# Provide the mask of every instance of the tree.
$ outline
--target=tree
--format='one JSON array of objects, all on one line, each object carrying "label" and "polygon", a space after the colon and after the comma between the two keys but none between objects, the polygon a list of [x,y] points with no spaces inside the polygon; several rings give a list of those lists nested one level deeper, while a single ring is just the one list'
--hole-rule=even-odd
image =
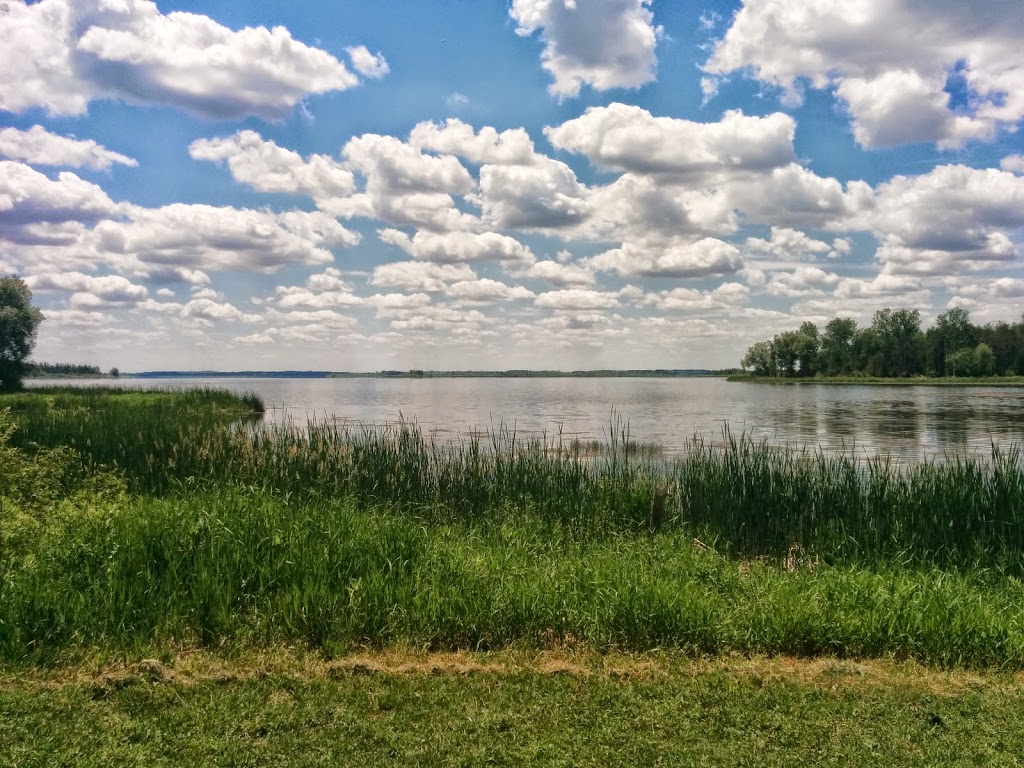
[{"label": "tree", "polygon": [[776,374],[775,365],[775,357],[771,342],[766,341],[756,343],[748,349],[746,356],[742,360],[741,364],[744,369],[751,368],[756,375],[763,376],[772,376]]},{"label": "tree", "polygon": [[975,350],[971,348],[963,348],[947,355],[946,361],[952,376],[970,377],[976,375],[977,367],[977,358]]},{"label": "tree", "polygon": [[977,345],[974,350],[975,362],[975,375],[980,376],[989,376],[994,373],[996,361],[994,353],[991,347],[987,344],[983,342]]},{"label": "tree", "polygon": [[797,331],[788,331],[775,335],[771,344],[774,353],[775,365],[778,374],[784,377],[794,377],[796,373],[799,357],[799,344],[802,340],[801,334]]},{"label": "tree", "polygon": [[114,378],[118,378],[120,376],[120,372],[118,368],[114,367],[109,370],[109,375]]},{"label": "tree", "polygon": [[857,322],[852,318],[846,318],[838,317],[831,320],[825,327],[825,331],[821,341],[819,368],[827,375],[833,376],[852,373],[853,369],[853,342],[857,332]]},{"label": "tree", "polygon": [[920,310],[892,309],[887,307],[874,313],[872,328],[876,334],[882,359],[876,361],[876,367],[881,369],[872,375],[893,376],[905,376],[921,372],[924,362],[924,335],[921,330]]},{"label": "tree", "polygon": [[803,377],[812,376],[818,372],[818,361],[820,350],[820,341],[818,328],[813,322],[805,321],[800,327],[795,343],[797,353],[799,369],[799,375]]},{"label": "tree", "polygon": [[43,319],[43,312],[31,305],[32,294],[25,282],[20,278],[12,276],[0,279],[0,391],[14,391],[20,389],[28,365],[27,361],[35,345],[37,329]]},{"label": "tree", "polygon": [[962,350],[975,348],[977,332],[970,320],[969,310],[961,307],[954,307],[937,317],[935,326],[930,330],[928,367],[937,372],[952,373],[952,361],[956,353]]}]

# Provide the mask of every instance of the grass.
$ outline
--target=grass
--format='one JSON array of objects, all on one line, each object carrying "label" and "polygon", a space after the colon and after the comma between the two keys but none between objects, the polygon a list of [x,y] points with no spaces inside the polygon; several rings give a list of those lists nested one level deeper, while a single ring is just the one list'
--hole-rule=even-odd
[{"label": "grass", "polygon": [[0,766],[107,765],[444,766],[480,765],[593,766],[673,765],[812,766],[921,766],[1016,765],[1024,751],[1024,714],[1020,678],[999,674],[936,673],[916,666],[824,660],[811,665],[786,659],[695,661],[677,656],[580,658],[576,655],[462,655],[456,658],[363,656],[329,664],[288,653],[274,657],[180,657],[161,663],[9,674],[0,678]]},{"label": "grass", "polygon": [[[993,449],[990,457],[957,457],[902,467],[882,457],[863,459],[852,455],[779,448],[729,433],[714,446],[695,437],[678,458],[666,459],[631,438],[622,424],[600,452],[578,441],[524,439],[508,428],[454,443],[435,443],[408,423],[363,429],[318,422],[303,429],[250,427],[236,419],[248,411],[236,401],[220,402],[215,394],[172,394],[88,395],[91,400],[32,394],[10,402],[16,430],[9,438],[10,445],[31,451],[36,447],[71,448],[90,472],[100,467],[112,468],[132,493],[159,496],[233,485],[294,497],[302,502],[349,500],[361,508],[392,507],[433,525],[497,526],[525,518],[586,538],[646,531],[652,522],[652,503],[659,489],[667,492],[664,515],[655,527],[698,537],[731,557],[785,559],[792,549],[832,564],[904,563],[925,566],[1001,569],[1018,576],[1024,572],[1024,465],[1019,448]],[[205,410],[196,405],[209,395],[214,406]]]},{"label": "grass", "polygon": [[[778,448],[727,434],[723,447],[695,441],[679,459],[666,460],[618,429],[606,446],[527,440],[504,428],[482,438],[435,445],[408,424],[361,431],[314,423],[304,430],[259,427],[245,420],[260,405],[219,393],[118,393],[99,390],[37,392],[0,398],[0,469],[0,765],[594,764],[897,765],[1013,764],[1024,751],[1020,672],[1024,667],[1024,462],[1018,450],[914,466]],[[652,526],[652,504],[668,491],[664,520]]]},{"label": "grass", "polygon": [[728,652],[915,658],[935,664],[1024,668],[1024,594],[1018,579],[983,571],[839,566],[796,560],[788,565],[726,558],[682,533],[619,535],[585,539],[527,520],[476,530],[459,525],[429,525],[405,512],[380,508],[357,510],[351,503],[305,502],[234,487],[182,498],[136,500],[113,493],[105,500],[82,503],[81,496],[36,515],[16,515],[5,520],[0,619],[0,656],[11,661],[65,662],[88,648],[114,648],[136,656],[168,646],[257,646],[292,642],[330,654],[361,646],[383,647],[395,643],[442,649],[578,644],[605,649],[677,648],[695,654]]}]

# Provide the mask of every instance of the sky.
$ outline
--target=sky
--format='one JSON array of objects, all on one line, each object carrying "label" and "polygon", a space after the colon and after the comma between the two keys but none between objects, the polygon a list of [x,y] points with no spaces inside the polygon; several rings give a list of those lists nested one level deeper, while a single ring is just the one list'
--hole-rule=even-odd
[{"label": "sky", "polygon": [[302,370],[719,368],[737,366],[749,345],[809,320],[822,326],[837,314],[867,324],[881,307],[920,309],[926,326],[950,306],[966,307],[976,323],[1019,320],[1024,309],[1024,7],[1019,0],[737,0],[263,0],[257,3],[217,0],[0,0],[0,274],[20,274],[45,314],[34,359],[144,370]]}]

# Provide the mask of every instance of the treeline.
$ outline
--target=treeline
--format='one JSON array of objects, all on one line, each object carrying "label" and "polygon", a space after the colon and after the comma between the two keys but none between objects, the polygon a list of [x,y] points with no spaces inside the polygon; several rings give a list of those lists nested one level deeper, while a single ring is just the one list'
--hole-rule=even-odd
[{"label": "treeline", "polygon": [[[104,374],[98,366],[81,364],[61,363],[31,362],[26,365],[26,376],[31,377],[39,377],[56,376],[63,377],[86,376],[103,376]],[[114,376],[119,375],[116,368],[110,371],[109,375]]]},{"label": "treeline", "polygon": [[836,376],[906,377],[911,376],[948,377],[981,377],[995,375],[1016,375],[1024,373],[1024,321],[991,323],[981,326],[972,324],[968,310],[957,307],[939,315],[932,327],[922,331],[920,311],[886,308],[875,312],[870,327],[859,328],[854,318],[835,317],[820,331],[814,323],[804,322],[798,330],[784,332],[750,347],[742,361],[743,368],[759,376],[789,377]]}]

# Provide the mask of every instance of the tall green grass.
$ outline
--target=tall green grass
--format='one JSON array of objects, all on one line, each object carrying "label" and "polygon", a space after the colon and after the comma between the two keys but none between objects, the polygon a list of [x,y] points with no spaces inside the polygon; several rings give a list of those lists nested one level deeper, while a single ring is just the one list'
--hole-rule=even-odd
[{"label": "tall green grass", "polygon": [[[840,455],[780,449],[728,434],[723,446],[694,441],[679,459],[661,460],[617,429],[597,456],[573,443],[527,439],[501,427],[487,438],[433,444],[413,424],[356,430],[321,423],[298,429],[258,427],[237,419],[245,409],[210,392],[178,399],[145,393],[119,400],[100,393],[10,402],[11,413],[0,412],[0,658],[51,660],[90,646],[131,650],[194,644],[299,642],[334,653],[356,644],[410,643],[432,647],[484,648],[581,642],[600,647],[678,647],[697,653],[720,651],[909,656],[939,663],[1024,667],[1024,592],[1022,585],[1024,471],[1018,450],[909,467]],[[651,531],[651,503],[668,491],[662,527]]]},{"label": "tall green grass", "polygon": [[780,448],[728,433],[718,445],[694,438],[681,456],[667,461],[631,440],[624,424],[611,429],[607,449],[596,453],[578,443],[525,438],[502,426],[483,438],[471,437],[456,442],[434,443],[410,423],[363,429],[313,422],[303,429],[249,425],[230,418],[242,412],[236,402],[208,392],[174,394],[150,404],[95,395],[95,401],[56,398],[44,407],[37,403],[13,411],[18,428],[10,438],[12,446],[70,446],[88,466],[114,469],[135,493],[167,495],[234,484],[303,500],[349,500],[364,508],[387,505],[430,524],[492,526],[527,518],[583,538],[647,531],[657,489],[668,490],[663,529],[684,532],[739,558],[817,557],[831,563],[903,563],[968,568],[1000,568],[1016,574],[1024,571],[1024,464],[1019,448],[994,449],[988,457],[957,457],[902,467],[882,457],[863,459],[851,455]]},{"label": "tall green grass", "polygon": [[980,573],[901,568],[805,567],[790,571],[765,563],[737,561],[700,546],[684,533],[582,540],[552,531],[534,519],[484,529],[461,526],[426,526],[403,512],[381,508],[359,511],[350,503],[310,502],[298,507],[293,498],[240,488],[159,500],[110,497],[94,504],[64,503],[50,509],[36,534],[6,548],[0,562],[0,657],[56,661],[79,649],[104,648],[136,654],[170,646],[298,643],[333,654],[357,645],[411,644],[422,647],[487,649],[519,644],[534,647],[580,643],[599,648],[679,648],[694,653],[741,652],[911,657],[942,664],[1024,667],[1024,595],[1019,581]]}]

